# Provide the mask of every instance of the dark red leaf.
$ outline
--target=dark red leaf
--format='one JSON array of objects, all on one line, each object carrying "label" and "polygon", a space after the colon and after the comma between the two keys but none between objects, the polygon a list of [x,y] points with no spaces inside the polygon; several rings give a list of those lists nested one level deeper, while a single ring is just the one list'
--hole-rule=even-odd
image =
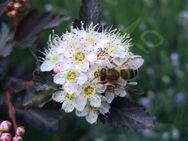
[{"label": "dark red leaf", "polygon": [[27,48],[31,47],[37,38],[37,34],[38,34],[43,31],[48,29],[53,28],[59,25],[60,23],[69,19],[70,18],[64,15],[57,15],[51,12],[46,13],[41,16],[37,16],[39,15],[37,11],[36,10],[32,10],[34,11],[29,12],[21,21],[18,26],[14,35],[14,39],[17,45],[21,46],[23,48]]},{"label": "dark red leaf", "polygon": [[7,7],[10,0],[6,0],[2,3],[0,3],[0,16],[1,16],[3,12],[4,12]]},{"label": "dark red leaf", "polygon": [[23,114],[23,116],[25,123],[26,123],[34,127],[42,130],[48,132],[54,132],[58,131],[59,127],[59,121],[62,117],[63,115],[60,111],[56,110],[44,109],[34,108],[36,109],[32,109],[24,110],[22,114]]},{"label": "dark red leaf", "polygon": [[141,131],[147,129],[151,129],[155,127],[155,117],[150,114],[151,113],[146,112],[144,107],[136,103],[131,102],[128,98],[117,98],[112,102],[109,116],[107,117],[107,121],[114,127],[125,127],[131,130]]},{"label": "dark red leaf", "polygon": [[12,46],[9,40],[10,36],[9,38],[9,29],[7,25],[3,23],[1,26],[0,35],[0,56],[4,57],[8,56],[11,52],[12,50]]},{"label": "dark red leaf", "polygon": [[75,27],[81,28],[80,27],[82,21],[84,24],[84,26],[86,26],[90,24],[91,23],[95,24],[94,25],[98,23],[99,21],[100,14],[99,7],[99,0],[83,0],[82,3],[82,4],[80,8],[79,17],[80,15],[79,19],[80,20],[76,19],[73,25]]}]

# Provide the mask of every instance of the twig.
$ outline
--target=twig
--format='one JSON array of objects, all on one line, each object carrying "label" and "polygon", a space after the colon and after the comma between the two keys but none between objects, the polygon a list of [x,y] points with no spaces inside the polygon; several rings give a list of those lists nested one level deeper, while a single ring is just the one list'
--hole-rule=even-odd
[{"label": "twig", "polygon": [[8,113],[13,125],[15,132],[16,132],[17,127],[16,116],[16,112],[14,107],[11,101],[11,92],[12,91],[8,90],[4,93],[4,100],[6,104],[8,109]]}]

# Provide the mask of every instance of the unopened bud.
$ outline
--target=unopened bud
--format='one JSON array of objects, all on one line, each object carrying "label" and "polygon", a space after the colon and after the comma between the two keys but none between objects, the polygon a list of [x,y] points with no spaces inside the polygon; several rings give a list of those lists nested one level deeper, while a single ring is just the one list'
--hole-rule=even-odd
[{"label": "unopened bud", "polygon": [[7,121],[4,121],[0,123],[0,131],[6,132],[9,131],[12,125],[11,122]]},{"label": "unopened bud", "polygon": [[17,12],[14,10],[12,10],[8,12],[7,15],[11,17],[15,17]]},{"label": "unopened bud", "polygon": [[16,136],[12,138],[14,139],[11,141],[23,141],[23,138],[20,136]]},{"label": "unopened bud", "polygon": [[25,132],[25,131],[24,127],[18,127],[16,130],[16,135],[19,136],[23,136]]},{"label": "unopened bud", "polygon": [[17,3],[13,3],[15,4],[13,5],[15,9],[17,9],[23,6],[18,2],[15,2]]},{"label": "unopened bud", "polygon": [[12,141],[12,137],[11,137],[10,133],[3,133],[0,137],[0,141]]}]

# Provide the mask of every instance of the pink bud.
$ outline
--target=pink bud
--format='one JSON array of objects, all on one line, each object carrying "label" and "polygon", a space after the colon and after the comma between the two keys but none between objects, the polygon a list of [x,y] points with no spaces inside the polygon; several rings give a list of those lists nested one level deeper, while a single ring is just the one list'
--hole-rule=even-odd
[{"label": "pink bud", "polygon": [[17,9],[21,7],[22,6],[19,2],[15,2],[17,3],[13,3],[15,4],[13,5],[15,9]]},{"label": "pink bud", "polygon": [[16,130],[16,135],[21,136],[23,136],[25,132],[25,131],[24,127],[18,127]]},{"label": "pink bud", "polygon": [[54,68],[54,72],[57,73],[59,73],[61,70],[63,66],[63,63],[57,63]]},{"label": "pink bud", "polygon": [[12,139],[11,135],[9,134],[11,133],[3,133],[0,137],[0,141],[11,141]]},{"label": "pink bud", "polygon": [[12,141],[23,141],[22,137],[20,136],[15,136]]},{"label": "pink bud", "polygon": [[9,131],[12,125],[11,122],[7,121],[4,121],[0,123],[0,131],[4,131],[5,132]]},{"label": "pink bud", "polygon": [[12,10],[6,14],[11,17],[15,17],[17,13],[15,10]]}]

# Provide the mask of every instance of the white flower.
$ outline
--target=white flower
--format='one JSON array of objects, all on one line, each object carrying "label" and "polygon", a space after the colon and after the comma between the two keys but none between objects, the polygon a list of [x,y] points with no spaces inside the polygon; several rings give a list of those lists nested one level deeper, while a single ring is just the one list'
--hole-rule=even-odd
[{"label": "white flower", "polygon": [[75,108],[80,111],[84,110],[85,104],[86,106],[87,101],[80,96],[75,93],[67,93],[63,91],[58,91],[54,93],[52,97],[52,99],[60,103],[64,103],[62,105],[62,110],[63,108],[65,112],[72,112],[74,109]]},{"label": "white flower", "polygon": [[106,101],[109,103],[111,103],[116,96],[123,97],[125,97],[127,94],[124,87],[122,86],[117,86],[119,87],[112,89],[108,89],[107,87],[107,90],[105,92]]},{"label": "white flower", "polygon": [[[94,26],[92,24],[85,28],[82,25],[81,29],[73,28],[69,31],[60,36],[53,33],[52,36],[50,35],[48,43],[48,49],[45,51],[43,61],[40,67],[40,71],[49,71],[53,70],[53,82],[56,84],[61,85],[61,89],[54,93],[52,97],[55,101],[62,103],[62,108],[67,112],[72,112],[75,108],[77,116],[84,116],[88,122],[92,124],[96,122],[99,114],[104,114],[109,113],[110,108],[110,104],[115,97],[126,97],[126,92],[124,88],[127,84],[127,80],[119,79],[114,83],[112,82],[107,82],[103,81],[104,84],[101,83],[101,70],[104,68],[113,68],[128,67],[134,70],[138,69],[143,63],[144,61],[141,56],[135,55],[130,51],[131,44],[131,40],[126,33],[123,37],[118,30],[114,30],[103,28],[101,32],[98,32],[98,25]],[[110,90],[108,85],[117,83],[117,86]]]},{"label": "white flower", "polygon": [[90,105],[94,107],[100,107],[101,103],[101,97],[98,93],[97,95],[97,87],[95,85],[89,84],[87,84],[83,86],[82,90],[82,94],[84,98],[88,100]]},{"label": "white flower", "polygon": [[62,57],[62,54],[57,53],[57,52],[53,50],[51,51],[47,53],[46,52],[46,57],[40,67],[40,70],[44,72],[46,71],[50,71],[54,69],[55,65],[60,61],[61,61]]},{"label": "white flower", "polygon": [[85,106],[84,110],[81,111],[77,110],[76,111],[76,115],[79,117],[85,117],[88,122],[91,123],[91,124],[96,123],[96,122],[98,118],[98,114],[100,113],[104,115],[107,113],[109,113],[110,105],[106,102],[105,98],[102,98],[102,102],[100,107],[98,109],[94,107],[87,105]]},{"label": "white flower", "polygon": [[98,110],[95,108],[88,106],[87,105],[83,111],[77,111],[76,109],[76,115],[79,117],[85,117],[87,121],[91,124],[96,123],[96,122],[98,118]]}]

